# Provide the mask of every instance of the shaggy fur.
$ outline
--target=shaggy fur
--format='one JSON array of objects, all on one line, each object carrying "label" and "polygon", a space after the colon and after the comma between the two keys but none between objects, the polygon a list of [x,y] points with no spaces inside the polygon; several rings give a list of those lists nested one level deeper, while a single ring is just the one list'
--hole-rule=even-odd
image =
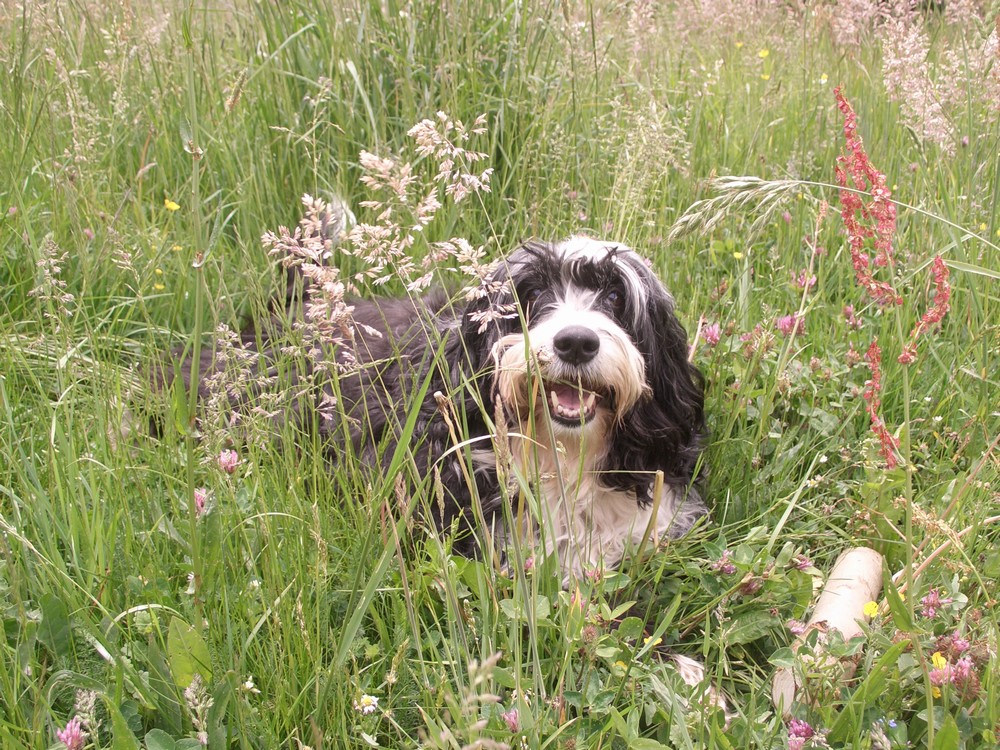
[{"label": "shaggy fur", "polygon": [[[559,243],[527,242],[499,266],[486,295],[463,306],[453,305],[441,291],[417,300],[383,299],[354,301],[355,341],[336,354],[339,364],[351,364],[326,387],[338,400],[337,419],[322,422],[332,461],[340,460],[349,440],[351,451],[371,468],[384,468],[398,447],[398,437],[415,397],[422,392],[410,451],[419,474],[441,482],[432,514],[440,529],[458,525],[484,536],[471,519],[477,502],[498,546],[511,534],[512,509],[504,509],[504,498],[527,497],[532,519],[524,530],[540,539],[546,552],[556,552],[568,581],[592,569],[617,565],[629,547],[639,544],[647,534],[655,541],[684,534],[706,510],[694,486],[704,427],[702,378],[687,360],[687,336],[675,315],[673,299],[640,256],[624,245],[576,237]],[[260,348],[260,368],[268,368],[276,356],[271,343],[252,333],[244,336],[244,345]],[[466,554],[476,552],[475,534],[458,534],[455,547]],[[213,354],[207,351],[200,370],[202,379],[213,372]],[[657,502],[653,496],[658,471],[664,476],[663,492]]]}]

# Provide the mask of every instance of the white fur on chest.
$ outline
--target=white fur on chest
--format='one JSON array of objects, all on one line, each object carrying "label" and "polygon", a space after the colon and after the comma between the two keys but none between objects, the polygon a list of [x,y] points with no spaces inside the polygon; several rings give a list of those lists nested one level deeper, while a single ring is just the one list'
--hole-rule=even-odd
[{"label": "white fur on chest", "polygon": [[[612,489],[603,485],[595,468],[595,452],[587,451],[582,459],[575,447],[557,443],[556,449],[535,445],[535,449],[519,456],[520,450],[513,450],[514,468],[525,482],[530,485],[537,505],[534,509],[537,523],[531,528],[547,554],[557,553],[565,578],[581,578],[589,572],[614,568],[620,563],[627,549],[638,547],[650,528],[649,539],[654,544],[669,530],[677,505],[675,491],[664,486],[662,502],[640,506],[634,492]],[[604,452],[596,451],[598,457]]]}]

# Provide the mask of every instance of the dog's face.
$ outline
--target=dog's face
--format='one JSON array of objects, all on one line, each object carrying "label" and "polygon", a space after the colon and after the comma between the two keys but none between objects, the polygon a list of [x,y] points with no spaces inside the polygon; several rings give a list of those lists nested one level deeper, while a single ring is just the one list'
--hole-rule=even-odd
[{"label": "dog's face", "polygon": [[526,327],[503,336],[494,344],[493,356],[496,362],[496,390],[506,410],[522,424],[546,414],[556,435],[566,440],[589,433],[592,440],[606,434],[614,421],[619,421],[651,391],[646,378],[646,360],[638,347],[647,336],[645,311],[649,290],[642,277],[649,274],[636,254],[627,248],[576,237],[555,247],[527,246],[512,256],[506,266]]},{"label": "dog's face", "polygon": [[508,281],[501,292],[477,303],[479,313],[487,306],[510,309],[513,300],[521,314],[504,317],[475,335],[468,324],[463,335],[484,368],[493,368],[491,395],[499,400],[509,418],[534,435],[552,434],[561,443],[587,442],[585,449],[608,475],[605,484],[635,489],[642,500],[657,468],[664,471],[668,480],[685,483],[691,478],[702,425],[702,392],[699,374],[687,362],[687,336],[675,316],[672,297],[638,254],[624,245],[577,237],[557,244],[527,243],[513,254],[497,273]]}]

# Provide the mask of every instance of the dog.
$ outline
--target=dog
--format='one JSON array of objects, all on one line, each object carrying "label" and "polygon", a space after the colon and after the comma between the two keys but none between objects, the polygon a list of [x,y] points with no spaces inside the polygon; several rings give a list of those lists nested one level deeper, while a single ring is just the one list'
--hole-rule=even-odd
[{"label": "dog", "polygon": [[[577,236],[558,242],[527,241],[497,265],[478,293],[459,303],[440,289],[418,298],[353,300],[351,337],[326,354],[336,360],[312,405],[298,399],[290,413],[305,421],[320,403],[336,403],[335,416],[317,421],[330,461],[335,465],[351,455],[364,466],[383,473],[402,452],[427,482],[433,523],[440,529],[455,529],[453,549],[466,555],[502,553],[516,532],[538,536],[544,553],[557,555],[566,587],[592,573],[618,566],[629,549],[684,535],[708,512],[699,492],[700,460],[705,432],[703,376],[688,360],[687,333],[675,314],[674,299],[641,256],[624,244]],[[262,330],[243,333],[242,346],[255,352],[257,367],[271,370],[280,354],[280,330],[301,314],[312,292],[308,283],[286,296],[286,310]],[[674,653],[671,658],[687,684],[703,685],[704,666]],[[203,398],[219,365],[214,350],[206,350],[197,369]],[[726,710],[722,694],[708,686],[706,699]],[[231,396],[244,411],[253,403],[252,393]],[[515,512],[514,499],[528,497],[528,514]],[[181,374],[189,385],[193,370],[188,360]],[[401,446],[403,433],[413,437]]]},{"label": "dog", "polygon": [[[704,426],[703,376],[688,360],[687,334],[676,316],[673,298],[642,257],[626,245],[576,235],[562,242],[527,241],[500,263],[471,300],[456,303],[441,289],[418,298],[353,300],[351,341],[335,348],[335,373],[321,388],[324,403],[336,402],[335,417],[318,421],[332,464],[337,465],[349,450],[365,466],[388,469],[408,415],[415,409],[409,452],[419,474],[435,483],[432,520],[439,529],[459,528],[452,544],[465,556],[481,552],[485,536],[500,552],[514,532],[534,532],[547,554],[557,554],[566,581],[618,565],[629,548],[685,534],[707,511],[698,487]],[[258,369],[274,371],[280,348],[280,330],[302,312],[287,311],[282,320],[242,335],[242,347],[254,351]],[[205,349],[197,373],[203,399],[220,362],[214,349]],[[528,496],[531,521],[513,522],[512,498]],[[319,405],[298,399],[290,412],[304,422]],[[238,409],[248,410],[254,394],[232,393]],[[301,308],[311,295],[308,283],[297,302],[290,293],[286,305]],[[193,369],[189,360],[181,368],[187,385]]]}]

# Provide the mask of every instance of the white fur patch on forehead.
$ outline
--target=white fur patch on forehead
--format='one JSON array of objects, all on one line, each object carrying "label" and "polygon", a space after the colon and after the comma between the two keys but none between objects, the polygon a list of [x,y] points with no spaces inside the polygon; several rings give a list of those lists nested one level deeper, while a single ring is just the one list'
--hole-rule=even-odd
[{"label": "white fur patch on forehead", "polygon": [[609,251],[614,250],[619,253],[630,253],[634,252],[627,245],[603,240],[599,240],[584,236],[573,236],[557,244],[555,249],[564,259],[583,259],[599,261],[607,257]]},{"label": "white fur patch on forehead", "polygon": [[673,305],[673,297],[662,285],[650,269],[648,261],[625,244],[604,240],[599,240],[584,236],[573,236],[555,245],[554,249],[564,262],[572,263],[583,262],[601,263],[611,256],[630,295],[636,303],[634,307],[637,322],[650,294],[661,293],[666,296],[669,304]]}]

